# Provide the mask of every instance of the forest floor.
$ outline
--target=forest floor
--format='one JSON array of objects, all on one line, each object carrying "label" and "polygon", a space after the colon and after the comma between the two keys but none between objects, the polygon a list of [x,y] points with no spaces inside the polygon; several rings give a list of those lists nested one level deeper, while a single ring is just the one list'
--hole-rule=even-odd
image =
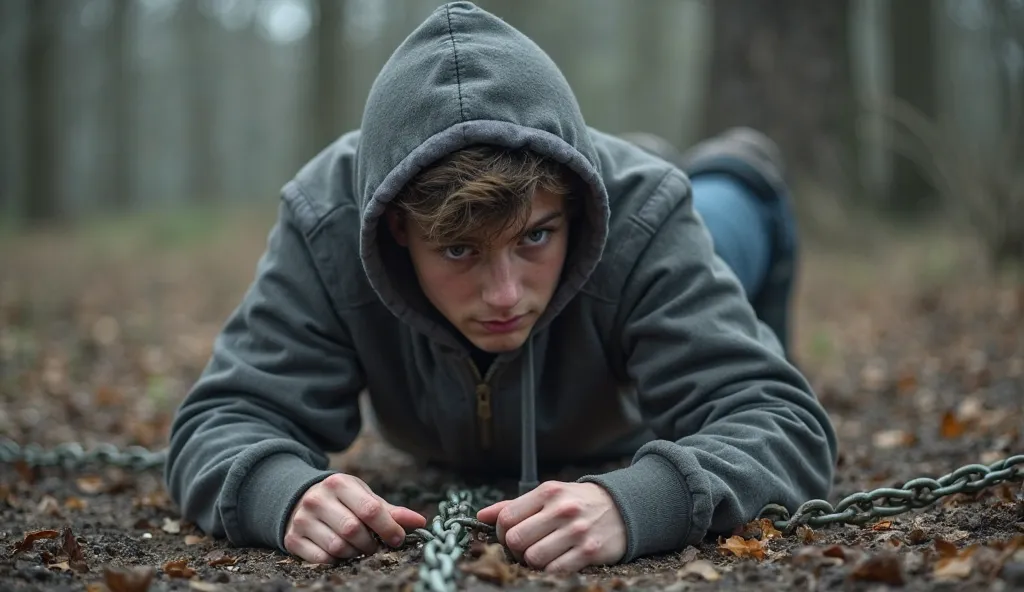
[{"label": "forest floor", "polygon": [[[900,486],[917,477],[939,477],[970,463],[992,464],[1024,450],[1024,284],[988,273],[971,241],[926,234],[898,239],[873,240],[857,250],[806,246],[798,301],[797,358],[835,422],[842,449],[831,504],[854,492]],[[265,242],[269,222],[262,216],[215,217],[205,222],[115,223],[68,231],[0,238],[0,433],[23,444],[55,445],[76,440],[87,449],[100,442],[162,448],[174,409],[205,364],[213,338],[247,286]],[[159,472],[109,468],[43,469],[0,463],[0,589],[133,592],[159,590],[411,589],[423,558],[418,545],[328,566],[311,566],[271,550],[234,548],[184,522],[162,488]],[[975,494],[953,494],[924,509],[856,525],[832,525],[783,534],[758,523],[677,552],[565,577],[545,575],[505,561],[479,543],[463,561],[463,589],[566,590],[666,589],[675,591],[739,588],[838,590],[1024,589],[1024,489],[1019,481],[991,486]],[[411,480],[429,489],[446,477],[417,470],[408,459],[368,433],[331,464],[362,476],[383,495]]]}]

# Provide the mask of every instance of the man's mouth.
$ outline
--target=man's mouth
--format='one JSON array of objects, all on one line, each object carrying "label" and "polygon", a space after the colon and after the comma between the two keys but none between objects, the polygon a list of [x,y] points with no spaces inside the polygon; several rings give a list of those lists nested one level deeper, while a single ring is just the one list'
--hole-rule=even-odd
[{"label": "man's mouth", "polygon": [[520,328],[525,315],[519,315],[503,320],[480,321],[480,324],[488,331],[492,333],[505,333],[512,332]]}]

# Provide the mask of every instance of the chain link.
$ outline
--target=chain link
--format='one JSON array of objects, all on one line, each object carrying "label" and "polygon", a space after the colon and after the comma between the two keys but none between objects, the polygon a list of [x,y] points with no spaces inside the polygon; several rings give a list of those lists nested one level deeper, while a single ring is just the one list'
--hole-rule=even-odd
[{"label": "chain link", "polygon": [[[1007,457],[989,465],[969,464],[937,479],[923,477],[912,479],[899,488],[886,487],[850,494],[833,506],[824,499],[806,501],[791,515],[784,506],[769,503],[763,507],[757,518],[771,518],[776,529],[791,535],[801,525],[817,527],[833,524],[863,525],[877,518],[888,517],[931,506],[948,495],[976,493],[997,484],[1024,481],[1024,454]],[[493,488],[484,487],[475,489],[450,488],[438,504],[438,511],[429,528],[417,529],[406,536],[405,545],[423,543],[423,559],[416,588],[417,592],[450,592],[456,590],[459,574],[457,562],[465,552],[474,532],[493,532],[495,528],[472,517],[480,508],[502,499],[502,492]],[[167,449],[152,451],[140,446],[130,446],[122,450],[110,443],[102,443],[87,451],[77,442],[60,444],[48,450],[34,444],[22,446],[10,438],[0,437],[0,464],[23,462],[32,467],[62,466],[67,469],[78,469],[93,465],[112,465],[139,471],[163,468],[167,454]],[[397,494],[422,502],[436,500],[439,496],[407,484]]]},{"label": "chain link", "polygon": [[800,524],[815,527],[841,523],[861,525],[881,517],[889,517],[930,506],[946,496],[961,493],[975,493],[999,483],[1024,481],[1024,455],[1015,455],[986,466],[982,464],[969,464],[937,479],[923,477],[910,480],[900,488],[880,488],[870,491],[853,493],[840,501],[834,507],[825,500],[818,499],[805,502],[790,516],[787,509],[777,504],[767,504],[757,517],[774,519],[774,527],[790,535]]},{"label": "chain link", "polygon": [[423,542],[423,560],[418,573],[419,579],[415,588],[416,592],[453,592],[457,587],[459,570],[456,563],[466,551],[474,531],[492,533],[495,528],[472,517],[481,508],[502,499],[501,491],[491,488],[479,488],[475,490],[466,489],[449,491],[447,497],[439,503],[437,515],[433,519],[429,529],[421,528],[407,535],[405,544]]},{"label": "chain link", "polygon": [[87,451],[77,442],[59,444],[48,450],[34,444],[22,446],[10,438],[0,437],[0,464],[23,462],[30,467],[47,467],[60,466],[66,469],[80,469],[87,466],[110,465],[138,471],[163,468],[167,454],[167,449],[152,451],[140,446],[130,446],[122,450],[113,444],[102,443]]}]

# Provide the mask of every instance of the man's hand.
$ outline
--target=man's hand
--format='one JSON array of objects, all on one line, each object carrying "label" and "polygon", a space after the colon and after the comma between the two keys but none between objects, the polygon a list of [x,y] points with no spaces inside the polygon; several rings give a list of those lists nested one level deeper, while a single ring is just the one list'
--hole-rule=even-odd
[{"label": "man's hand", "polygon": [[627,542],[625,524],[614,502],[606,490],[594,483],[571,483],[547,481],[532,491],[513,500],[502,501],[479,511],[477,517],[482,522],[496,525],[498,539],[509,548],[517,559],[536,569],[552,572],[575,572],[587,566],[617,563],[624,556]]},{"label": "man's hand", "polygon": [[297,503],[289,519],[284,538],[284,543],[287,551],[311,563],[331,563],[338,559],[347,559],[363,554],[373,554],[379,546],[369,532],[376,532],[384,542],[394,547],[400,546],[405,540],[405,527],[418,528],[426,525],[426,518],[407,508],[389,504],[375,493],[360,478],[343,474],[334,474],[309,488]]}]

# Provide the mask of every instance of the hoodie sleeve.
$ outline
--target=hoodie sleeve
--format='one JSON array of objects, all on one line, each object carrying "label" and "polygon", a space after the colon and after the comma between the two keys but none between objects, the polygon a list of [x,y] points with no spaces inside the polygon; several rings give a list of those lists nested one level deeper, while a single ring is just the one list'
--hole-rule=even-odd
[{"label": "hoodie sleeve", "polygon": [[304,240],[286,204],[282,203],[279,219],[269,234],[268,247],[258,263],[255,280],[215,341],[212,356],[201,377],[179,407],[171,427],[169,452],[164,474],[169,493],[187,519],[214,536],[226,536],[233,545],[283,549],[283,534],[291,509],[307,488],[331,474],[325,451],[339,451],[351,445],[361,426],[357,397],[365,379],[346,331],[332,307]]},{"label": "hoodie sleeve", "polygon": [[650,238],[625,284],[619,324],[626,371],[636,384],[640,409],[657,438],[640,448],[626,468],[581,479],[601,484],[612,495],[625,521],[628,537],[625,562],[646,554],[677,550],[699,542],[708,532],[725,533],[755,517],[766,503],[780,503],[792,510],[802,502],[829,494],[837,452],[835,429],[805,379],[784,357],[772,332],[758,322],[735,277],[714,254],[709,234],[695,213],[682,178],[668,183],[687,196],[660,218],[666,221],[654,227],[635,216],[634,223]]}]

